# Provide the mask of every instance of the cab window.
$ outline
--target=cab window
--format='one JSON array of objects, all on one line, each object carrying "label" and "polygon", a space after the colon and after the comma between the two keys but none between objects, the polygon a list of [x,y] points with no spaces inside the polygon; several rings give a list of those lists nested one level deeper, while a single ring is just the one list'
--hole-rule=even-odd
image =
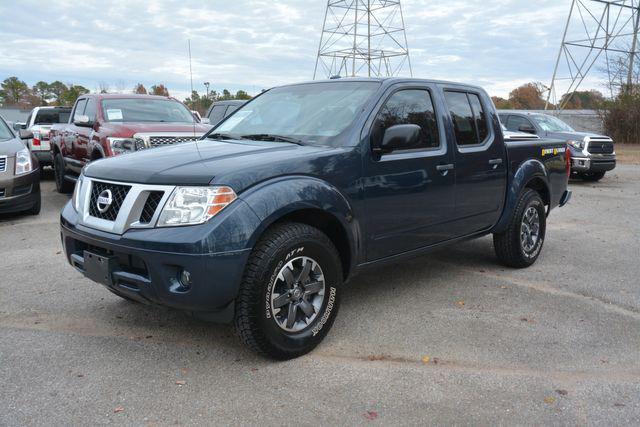
[{"label": "cab window", "polygon": [[395,92],[387,101],[378,114],[376,122],[381,135],[389,128],[396,125],[409,124],[418,125],[421,129],[420,135],[418,140],[413,146],[405,149],[432,149],[440,146],[438,128],[433,104],[430,91],[422,89],[409,89]]}]

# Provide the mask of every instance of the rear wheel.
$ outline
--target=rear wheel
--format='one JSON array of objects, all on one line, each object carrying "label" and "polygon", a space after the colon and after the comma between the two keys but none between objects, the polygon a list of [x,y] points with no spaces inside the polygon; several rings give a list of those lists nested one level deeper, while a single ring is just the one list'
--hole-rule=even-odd
[{"label": "rear wheel", "polygon": [[73,183],[65,179],[65,165],[64,160],[61,154],[57,153],[54,159],[54,172],[55,178],[56,188],[58,192],[64,194],[70,194],[73,190]]},{"label": "rear wheel", "polygon": [[605,172],[589,172],[581,174],[581,178],[585,181],[592,182],[596,182],[600,180],[605,176]]},{"label": "rear wheel", "polygon": [[338,253],[329,238],[319,230],[308,225],[296,223],[285,223],[275,226],[266,232],[254,249],[248,262],[236,305],[235,326],[243,342],[256,352],[277,359],[289,359],[303,355],[317,346],[331,327],[337,312],[342,282],[342,269]]},{"label": "rear wheel", "polygon": [[532,265],[537,259],[543,246],[546,228],[546,214],[544,204],[539,194],[535,190],[526,189],[522,194],[517,205],[512,219],[506,231],[494,234],[494,247],[497,256],[502,263],[510,267],[523,268]]}]

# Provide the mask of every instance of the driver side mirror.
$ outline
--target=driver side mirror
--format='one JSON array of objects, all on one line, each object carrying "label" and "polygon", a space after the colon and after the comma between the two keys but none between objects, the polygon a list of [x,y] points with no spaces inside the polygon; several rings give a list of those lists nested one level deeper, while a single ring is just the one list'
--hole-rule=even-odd
[{"label": "driver side mirror", "polygon": [[24,140],[33,139],[34,136],[32,131],[28,130],[21,129],[20,131],[19,129],[19,135],[20,139]]},{"label": "driver side mirror", "polygon": [[532,125],[528,124],[523,124],[519,126],[518,130],[521,132],[533,134],[536,134],[536,130]]},{"label": "driver side mirror", "polygon": [[13,124],[13,130],[17,132],[18,132],[22,129],[26,129],[26,123],[23,123],[17,122]]},{"label": "driver side mirror", "polygon": [[379,144],[372,144],[374,152],[379,155],[403,149],[408,149],[415,145],[418,142],[421,130],[420,126],[413,124],[405,124],[401,125],[395,125],[386,129]]},{"label": "driver side mirror", "polygon": [[81,116],[77,116],[74,120],[74,124],[77,126],[86,127],[91,127],[93,124],[88,116],[84,115],[79,115]]}]

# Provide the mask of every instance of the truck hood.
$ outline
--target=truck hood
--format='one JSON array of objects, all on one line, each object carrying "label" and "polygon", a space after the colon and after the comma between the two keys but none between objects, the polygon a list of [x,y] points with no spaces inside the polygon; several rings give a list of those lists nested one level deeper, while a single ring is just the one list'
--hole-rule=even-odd
[{"label": "truck hood", "polygon": [[564,140],[576,140],[581,141],[586,137],[590,137],[609,138],[606,136],[594,133],[582,132],[547,132],[547,137]]},{"label": "truck hood", "polygon": [[[266,177],[259,176],[258,170],[269,170],[268,174],[275,176],[295,170],[296,166],[301,164],[300,159],[314,158],[319,151],[331,151],[336,149],[324,147],[300,146],[286,143],[259,141],[222,141],[205,140],[196,142],[144,150],[134,153],[99,160],[91,163],[84,170],[85,175],[93,178],[134,183],[165,185],[207,185],[213,182],[231,186],[235,182],[235,190],[240,191],[245,187]],[[241,184],[235,177],[239,174],[243,176]]]},{"label": "truck hood", "polygon": [[122,137],[131,137],[137,133],[147,133],[151,134],[156,133],[160,134],[165,133],[174,133],[201,135],[211,129],[211,127],[200,123],[193,124],[183,123],[125,123],[107,122],[102,125],[103,131],[115,136]]}]

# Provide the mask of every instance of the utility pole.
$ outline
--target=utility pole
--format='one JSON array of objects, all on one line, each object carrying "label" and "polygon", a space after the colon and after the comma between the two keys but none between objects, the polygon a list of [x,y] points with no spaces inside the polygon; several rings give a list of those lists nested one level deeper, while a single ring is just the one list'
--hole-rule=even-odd
[{"label": "utility pole", "polygon": [[406,75],[413,76],[404,21],[400,0],[328,0],[319,44],[314,72],[314,79],[338,76],[362,76],[377,77]]},{"label": "utility pole", "polygon": [[564,30],[560,49],[558,53],[546,102],[545,109],[550,109],[552,102],[557,110],[564,109],[588,76],[599,66],[607,75],[611,97],[615,96],[614,87],[621,86],[621,90],[631,90],[635,73],[638,45],[638,35],[640,23],[640,0],[572,0],[571,6]]}]

